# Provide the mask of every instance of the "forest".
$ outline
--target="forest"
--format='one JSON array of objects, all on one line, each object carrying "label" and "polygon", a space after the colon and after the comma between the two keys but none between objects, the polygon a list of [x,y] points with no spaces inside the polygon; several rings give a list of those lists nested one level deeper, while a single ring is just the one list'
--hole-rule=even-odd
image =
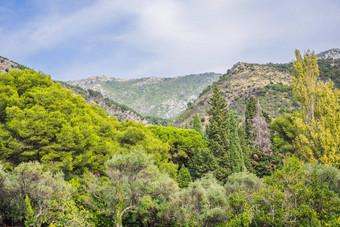
[{"label": "forest", "polygon": [[248,100],[242,118],[229,109],[216,84],[212,85],[214,91],[209,103],[209,124],[203,130],[200,117],[196,114],[192,121],[193,129],[161,126],[147,126],[131,121],[125,122],[109,116],[97,106],[87,104],[84,99],[51,80],[50,76],[30,69],[14,70],[0,75],[0,226],[247,226],[340,226],[340,91],[331,80],[325,82],[319,79],[319,67],[314,52],[307,51],[303,56],[296,50],[296,59],[292,65],[292,89],[299,106],[298,110],[272,118],[261,105],[258,99],[252,95]]}]

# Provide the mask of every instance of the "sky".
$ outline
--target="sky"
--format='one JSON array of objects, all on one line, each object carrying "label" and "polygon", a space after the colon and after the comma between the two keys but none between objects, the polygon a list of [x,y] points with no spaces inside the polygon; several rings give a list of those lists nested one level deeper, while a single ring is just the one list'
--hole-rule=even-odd
[{"label": "sky", "polygon": [[51,1],[41,0],[0,0],[0,55],[21,64],[50,75],[55,80],[74,80],[99,75],[105,75],[118,78],[163,77],[181,76],[196,73],[213,72],[224,73],[237,62],[260,63],[285,63],[294,60],[294,50],[298,49],[303,52],[309,49],[317,52],[340,47],[340,0],[182,0],[55,0]]}]

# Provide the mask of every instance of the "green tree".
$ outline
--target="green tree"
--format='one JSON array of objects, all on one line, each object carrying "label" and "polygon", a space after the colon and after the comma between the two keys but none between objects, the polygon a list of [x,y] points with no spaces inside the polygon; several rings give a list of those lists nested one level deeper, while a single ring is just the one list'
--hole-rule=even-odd
[{"label": "green tree", "polygon": [[253,152],[251,147],[249,146],[246,138],[245,127],[244,128],[242,124],[239,128],[238,126],[238,134],[240,142],[241,148],[243,152],[244,161],[245,167],[249,172],[254,173],[253,161],[252,158]]},{"label": "green tree", "polygon": [[188,166],[191,176],[195,179],[201,178],[205,173],[212,172],[216,169],[218,164],[216,159],[213,154],[210,150],[206,148],[206,149],[197,150],[197,151],[193,157],[188,161]]},{"label": "green tree", "polygon": [[194,155],[196,151],[206,147],[206,144],[203,137],[199,133],[194,130],[181,129],[172,127],[156,126],[150,126],[146,129],[153,133],[155,137],[164,143],[168,145],[167,155],[171,161],[175,164],[180,166],[183,165],[187,165],[188,160]]},{"label": "green tree", "polygon": [[299,113],[295,112],[292,114],[285,114],[282,116],[278,116],[270,125],[271,131],[272,129],[273,139],[273,149],[275,153],[287,154],[288,153],[294,154],[295,153],[295,149],[293,145],[293,142],[298,135],[299,134],[299,130],[297,126],[295,125],[294,118],[303,116]]},{"label": "green tree", "polygon": [[209,124],[207,128],[208,147],[212,153],[215,158],[217,163],[217,167],[214,171],[214,174],[218,180],[225,181],[227,177],[231,172],[230,165],[230,155],[229,148],[230,144],[229,131],[229,113],[226,102],[222,95],[221,91],[220,91],[215,83],[213,87],[213,95],[209,103],[211,107],[207,112],[209,116]]},{"label": "green tree", "polygon": [[240,143],[238,133],[238,128],[234,117],[233,114],[230,114],[230,126],[229,130],[230,140],[230,158],[231,164],[230,162],[231,170],[234,173],[240,172],[246,170],[244,162],[244,157],[242,149]]},{"label": "green tree", "polygon": [[[48,171],[43,171],[43,166],[36,162],[29,162],[27,163],[23,163],[15,167],[13,171],[7,174],[7,178],[1,188],[0,191],[3,197],[0,203],[0,219],[11,220],[15,222],[24,219],[26,226],[39,226],[49,224],[57,226],[66,226],[81,225],[92,226],[88,221],[89,217],[89,213],[81,208],[77,207],[72,197],[76,190],[69,184],[65,182],[62,173],[53,174]],[[0,182],[2,177],[1,170],[0,171]]]},{"label": "green tree", "polygon": [[135,213],[139,215],[144,223],[166,223],[168,217],[167,213],[170,208],[171,195],[175,194],[178,190],[177,183],[166,174],[160,172],[151,157],[147,155],[142,151],[137,151],[124,155],[116,155],[106,163],[106,177],[99,178],[92,174],[87,175],[87,190],[92,196],[92,200],[90,203],[94,209],[105,213],[114,219],[116,226],[122,226],[124,219],[128,213]]},{"label": "green tree", "polygon": [[254,96],[250,96],[250,97],[247,102],[246,106],[245,115],[245,127],[246,137],[248,141],[252,141],[253,140],[252,135],[253,128],[252,127],[253,123],[253,119],[256,115],[257,111],[256,105],[257,105],[256,99]]},{"label": "green tree", "polygon": [[226,213],[227,209],[227,199],[225,195],[225,190],[214,177],[212,174],[208,174],[201,178],[191,183],[190,183],[188,187],[183,189],[178,193],[176,202],[173,208],[174,210],[174,216],[179,224],[185,226],[213,226],[225,224],[227,219]]},{"label": "green tree", "polygon": [[201,123],[201,121],[197,113],[196,113],[193,120],[193,129],[200,133],[201,135],[202,137],[203,135],[203,129]]},{"label": "green tree", "polygon": [[192,180],[189,170],[183,165],[182,165],[178,175],[177,180],[179,187],[183,188],[188,187],[189,184]]},{"label": "green tree", "polygon": [[330,81],[325,83],[319,80],[318,81],[319,71],[317,61],[317,57],[313,52],[307,51],[303,58],[298,50],[295,50],[296,59],[293,63],[293,79],[292,84],[294,93],[299,102],[302,109],[305,115],[305,118],[296,118],[295,123],[301,132],[294,141],[294,144],[297,148],[297,154],[310,162],[314,162],[318,161],[327,165],[333,165],[340,167],[340,112],[340,106],[339,102],[340,94],[339,90],[333,88],[334,84]]}]

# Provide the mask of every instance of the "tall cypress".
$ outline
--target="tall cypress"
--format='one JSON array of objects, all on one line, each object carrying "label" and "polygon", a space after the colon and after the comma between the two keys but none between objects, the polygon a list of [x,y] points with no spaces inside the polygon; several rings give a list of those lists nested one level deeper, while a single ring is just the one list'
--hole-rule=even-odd
[{"label": "tall cypress", "polygon": [[231,171],[234,173],[240,172],[245,170],[246,169],[245,167],[243,151],[242,151],[239,138],[238,133],[236,122],[234,117],[231,113],[230,118],[230,159]]},{"label": "tall cypress", "polygon": [[243,151],[244,163],[247,170],[248,171],[252,173],[255,173],[254,166],[253,168],[252,155],[252,150],[248,145],[246,137],[245,128],[243,125],[239,127],[238,128],[238,134],[242,151]]},{"label": "tall cypress", "polygon": [[256,98],[253,96],[251,96],[248,100],[246,105],[245,116],[245,126],[246,138],[248,141],[252,141],[253,140],[252,133],[251,133],[253,129],[252,127],[253,123],[252,119],[256,116],[257,110],[257,105]]},{"label": "tall cypress", "polygon": [[231,172],[230,166],[229,139],[229,113],[225,99],[222,96],[222,94],[215,83],[213,86],[213,96],[210,101],[211,108],[207,112],[209,116],[209,124],[207,128],[208,147],[212,153],[215,158],[217,163],[217,168],[213,171],[216,178],[222,181],[225,181]]},{"label": "tall cypress", "polygon": [[198,132],[203,136],[203,129],[201,123],[201,121],[197,113],[196,113],[193,120],[193,129],[197,131]]}]

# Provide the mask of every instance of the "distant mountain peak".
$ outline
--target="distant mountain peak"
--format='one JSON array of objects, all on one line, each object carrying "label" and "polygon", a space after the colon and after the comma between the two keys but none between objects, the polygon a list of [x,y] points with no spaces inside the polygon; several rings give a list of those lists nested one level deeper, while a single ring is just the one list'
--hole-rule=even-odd
[{"label": "distant mountain peak", "polygon": [[318,59],[331,59],[335,60],[340,59],[340,48],[334,48],[326,51],[320,52],[322,53],[317,54]]}]

